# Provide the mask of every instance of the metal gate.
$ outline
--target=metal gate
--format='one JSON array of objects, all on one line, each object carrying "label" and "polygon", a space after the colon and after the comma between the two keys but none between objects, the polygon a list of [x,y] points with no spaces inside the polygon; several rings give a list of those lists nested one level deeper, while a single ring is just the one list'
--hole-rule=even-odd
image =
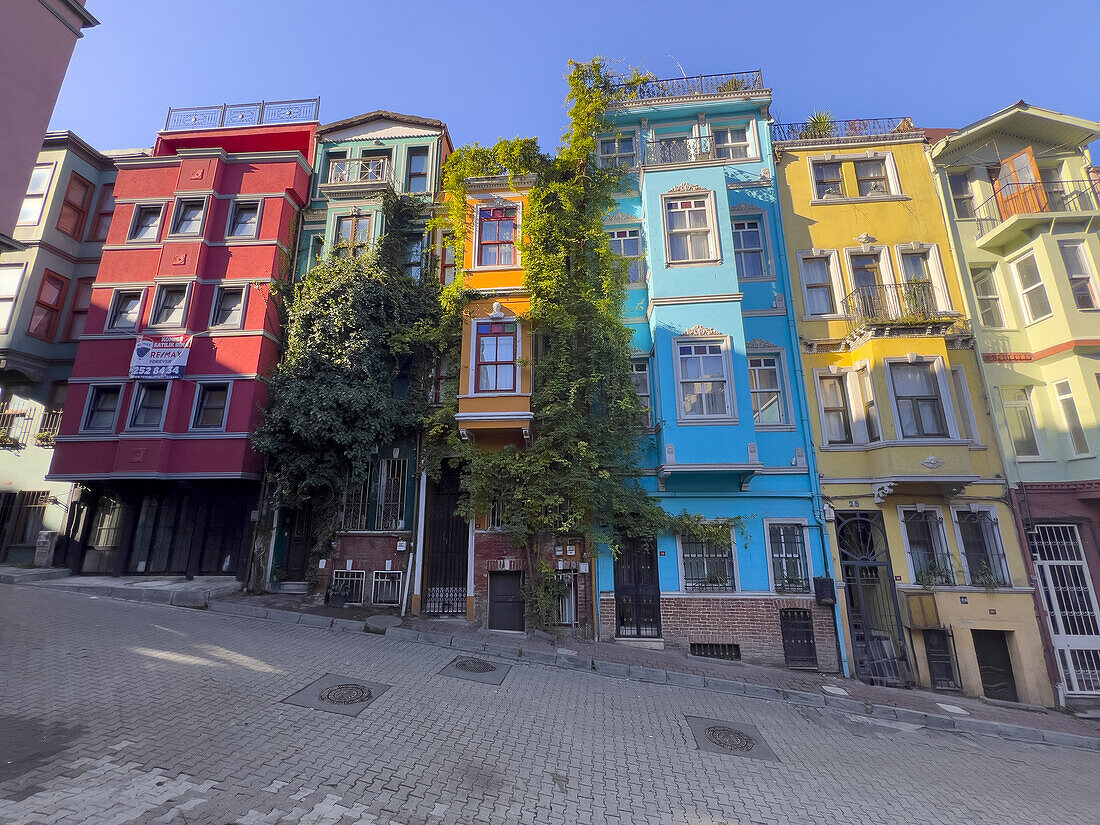
[{"label": "metal gate", "polygon": [[779,610],[785,661],[787,668],[808,668],[817,669],[818,665],[811,609],[790,608]]},{"label": "metal gate", "polygon": [[854,511],[836,513],[836,529],[840,559],[843,571],[850,629],[857,677],[868,683],[898,686],[912,683],[903,636],[891,562],[881,513]]},{"label": "metal gate", "polygon": [[525,628],[525,598],[523,592],[523,574],[519,572],[492,571],[488,573],[489,606],[488,619],[488,629],[494,630],[522,632]]},{"label": "metal gate", "polygon": [[617,636],[628,638],[657,638],[661,636],[660,613],[660,597],[657,564],[656,543],[650,539],[631,539],[614,562]]},{"label": "metal gate", "polygon": [[425,570],[426,568],[425,597],[422,610],[428,613],[464,614],[466,610],[469,527],[467,522],[454,514],[459,497],[459,480],[457,471],[445,471],[440,483],[432,488],[427,507]]},{"label": "metal gate", "polygon": [[1078,527],[1073,524],[1040,524],[1034,526],[1028,536],[1047,612],[1058,664],[1067,693],[1077,695],[1100,695],[1100,612],[1084,559]]}]

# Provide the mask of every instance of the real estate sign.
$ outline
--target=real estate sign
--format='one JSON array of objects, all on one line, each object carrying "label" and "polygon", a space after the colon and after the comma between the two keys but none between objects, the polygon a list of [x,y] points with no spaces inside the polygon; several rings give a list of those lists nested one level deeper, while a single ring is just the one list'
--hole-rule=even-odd
[{"label": "real estate sign", "polygon": [[184,335],[142,335],[137,338],[131,360],[129,374],[129,378],[181,378],[187,362],[192,336]]}]

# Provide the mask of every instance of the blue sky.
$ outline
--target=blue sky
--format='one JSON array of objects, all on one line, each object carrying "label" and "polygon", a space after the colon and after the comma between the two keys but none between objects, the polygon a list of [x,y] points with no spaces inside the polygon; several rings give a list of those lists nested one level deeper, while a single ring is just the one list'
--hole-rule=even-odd
[{"label": "blue sky", "polygon": [[911,115],[919,126],[961,126],[1020,100],[1100,120],[1100,52],[1089,40],[1100,19],[1100,0],[801,0],[621,2],[463,2],[307,2],[291,0],[88,0],[87,7],[102,23],[78,42],[50,128],[72,129],[101,150],[151,145],[169,107],[321,97],[321,121],[332,121],[374,109],[387,109],[446,120],[456,144],[531,134],[554,146],[565,125],[564,98],[566,61],[600,55],[668,77],[763,69],[765,84],[774,90],[773,115],[780,121],[801,121],[817,107],[829,109],[840,119]]}]

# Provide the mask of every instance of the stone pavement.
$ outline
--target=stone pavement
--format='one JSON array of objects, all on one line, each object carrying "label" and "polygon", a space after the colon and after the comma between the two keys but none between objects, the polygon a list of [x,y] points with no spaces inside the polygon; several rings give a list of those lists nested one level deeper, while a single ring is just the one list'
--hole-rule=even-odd
[{"label": "stone pavement", "polygon": [[[623,644],[603,642],[585,642],[565,636],[553,641],[527,636],[493,633],[463,619],[404,617],[401,628],[425,633],[438,642],[449,636],[455,644],[467,647],[487,644],[521,649],[526,652],[554,657],[563,648],[580,658],[627,667],[648,668],[691,677],[728,680],[775,690],[821,694],[826,686],[843,690],[848,700],[871,705],[899,708],[919,714],[949,715],[942,705],[961,708],[966,712],[956,718],[1067,733],[1072,735],[1100,738],[1100,719],[1078,718],[1060,711],[1032,707],[995,704],[961,694],[875,686],[839,676],[694,657],[681,649],[651,650]],[[218,602],[229,602],[259,618],[265,610],[281,621],[292,617],[282,616],[283,610],[303,614],[302,622],[312,624],[324,618],[354,615],[338,609],[316,604],[304,596],[280,594],[250,595],[240,593],[218,598]],[[369,611],[354,613],[355,618],[338,624],[344,628],[362,624]],[[222,604],[211,602],[212,609],[224,609]]]},{"label": "stone pavement", "polygon": [[[958,823],[962,825],[1091,822],[1100,803],[1100,752],[953,733],[896,722],[666,685],[652,685],[514,660],[500,687],[443,675],[458,653],[450,648],[146,603],[109,600],[42,588],[0,586],[0,823],[7,825],[177,823],[181,825],[514,823],[822,823]],[[391,686],[354,717],[291,705],[281,701],[328,674]],[[700,750],[694,734],[715,722],[758,736],[776,760],[745,755],[732,732],[715,731],[733,750]]]}]

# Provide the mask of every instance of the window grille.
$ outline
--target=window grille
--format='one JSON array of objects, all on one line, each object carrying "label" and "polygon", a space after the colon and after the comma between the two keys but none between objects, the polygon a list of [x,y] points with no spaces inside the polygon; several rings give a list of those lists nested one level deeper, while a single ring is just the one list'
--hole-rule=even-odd
[{"label": "window grille", "polygon": [[402,571],[374,571],[373,576],[372,602],[377,605],[398,606],[400,603]]},{"label": "window grille", "polygon": [[956,513],[962,539],[961,545],[966,565],[970,585],[1007,587],[1011,585],[1011,578],[996,522],[989,512],[964,512]]},{"label": "window grille", "polygon": [[741,659],[741,654],[739,644],[701,643],[690,643],[689,647],[690,655],[702,657],[737,661]]},{"label": "window grille", "polygon": [[330,594],[343,594],[345,598],[345,604],[354,605],[362,604],[364,599],[365,582],[366,572],[359,570],[334,570],[332,574],[332,581],[329,589]]},{"label": "window grille", "polygon": [[344,529],[350,531],[364,531],[370,529],[369,518],[369,501],[370,477],[368,472],[368,477],[360,484],[346,486],[342,524]]},{"label": "window grille", "polygon": [[681,540],[684,571],[685,590],[694,591],[728,591],[735,589],[735,575],[731,548],[727,548],[708,542]]},{"label": "window grille", "polygon": [[947,549],[940,519],[935,512],[911,510],[905,512],[903,516],[915,581],[923,585],[951,585],[955,583],[954,569],[951,557]]},{"label": "window grille", "polygon": [[49,497],[49,491],[25,491],[20,493],[14,523],[10,537],[10,545],[32,545],[37,542],[38,534],[41,529]]},{"label": "window grille", "polygon": [[559,596],[558,617],[558,624],[566,626],[576,626],[576,574],[572,572],[555,573],[557,579],[564,584],[564,592]]},{"label": "window grille", "polygon": [[788,524],[770,524],[769,529],[769,541],[775,589],[778,592],[810,592],[810,586],[805,541],[805,531],[802,524],[790,523]]},{"label": "window grille", "polygon": [[407,467],[407,459],[383,459],[380,464],[377,504],[377,530],[405,530],[405,494]]},{"label": "window grille", "polygon": [[119,542],[119,526],[121,511],[121,504],[115,499],[106,498],[101,500],[96,510],[90,534],[89,544],[97,549],[103,549],[115,547]]},{"label": "window grille", "polygon": [[503,526],[503,503],[498,499],[491,504],[488,516],[487,525],[486,529],[497,531],[502,530]]},{"label": "window grille", "polygon": [[1040,561],[1069,561],[1078,562],[1083,561],[1081,544],[1076,525],[1070,524],[1037,524],[1031,529],[1029,542],[1034,558]]}]

